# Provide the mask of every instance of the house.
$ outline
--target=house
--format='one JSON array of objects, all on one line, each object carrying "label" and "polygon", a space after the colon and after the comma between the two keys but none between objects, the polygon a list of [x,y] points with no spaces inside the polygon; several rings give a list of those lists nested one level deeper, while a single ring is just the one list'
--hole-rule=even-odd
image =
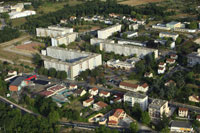
[{"label": "house", "polygon": [[112,101],[116,103],[121,103],[122,102],[122,98],[121,97],[117,97]]},{"label": "house", "polygon": [[24,87],[28,85],[28,81],[24,80],[27,78],[23,77],[18,77],[12,82],[11,83],[9,86],[9,90],[12,91],[19,91]]},{"label": "house", "polygon": [[162,62],[160,62],[158,66],[164,68],[162,67],[166,67],[166,63]]},{"label": "house", "polygon": [[149,87],[150,86],[146,83],[144,83],[140,85],[138,89],[138,91],[146,93],[148,91]]},{"label": "house", "polygon": [[82,96],[86,94],[87,92],[83,89],[77,89],[76,91],[75,89],[74,96]]},{"label": "house", "polygon": [[109,116],[108,126],[109,125],[118,125],[120,119],[124,119],[126,116],[126,114],[124,110],[122,109],[116,109],[113,114],[114,115]]},{"label": "house", "polygon": [[183,117],[187,117],[188,115],[188,109],[187,108],[183,108],[179,107],[178,114],[178,116]]},{"label": "house", "polygon": [[94,99],[92,98],[90,98],[88,99],[84,101],[83,100],[83,105],[84,107],[88,107],[92,105],[94,103]]},{"label": "house", "polygon": [[152,78],[153,77],[153,73],[149,72],[149,74],[147,71],[144,75],[144,77]]},{"label": "house", "polygon": [[78,86],[74,84],[70,84],[69,87],[70,90],[74,90],[78,88]]},{"label": "house", "polygon": [[45,90],[41,92],[40,91],[40,95],[45,96],[47,98],[53,96],[66,89],[66,86],[65,86],[61,84],[62,85],[57,84],[49,87]]},{"label": "house", "polygon": [[196,118],[196,120],[200,121],[200,115],[197,115]]},{"label": "house", "polygon": [[139,86],[139,85],[126,82],[120,82],[119,86],[122,90],[123,89],[131,91],[137,91],[137,90]]},{"label": "house", "polygon": [[158,74],[164,74],[165,72],[165,67],[159,67],[158,70]]},{"label": "house", "polygon": [[100,91],[99,96],[102,97],[109,97],[110,96],[110,92],[105,91],[101,90],[103,91]]},{"label": "house", "polygon": [[194,132],[193,129],[192,124],[188,121],[172,121],[171,125],[170,130],[171,133],[184,132],[190,133]]},{"label": "house", "polygon": [[96,111],[98,111],[102,109],[107,107],[108,105],[105,103],[101,101],[98,102],[94,104],[93,105],[93,109]]},{"label": "house", "polygon": [[168,116],[169,112],[168,101],[159,99],[153,99],[151,103],[150,103],[148,108],[149,114],[150,117],[153,118],[162,118],[163,113],[165,113],[166,116]]},{"label": "house", "polygon": [[170,80],[164,84],[166,85],[164,86],[170,86],[171,85],[176,86],[176,85],[175,81],[171,80]]},{"label": "house", "polygon": [[72,21],[76,20],[77,17],[75,16],[71,16],[70,19],[70,21]]},{"label": "house", "polygon": [[8,76],[16,76],[17,75],[17,71],[8,71]]},{"label": "house", "polygon": [[173,59],[177,60],[178,59],[178,55],[174,54],[172,54],[171,53],[170,58]]},{"label": "house", "polygon": [[125,93],[123,98],[124,102],[126,102],[129,106],[133,107],[135,103],[138,103],[143,111],[145,111],[147,109],[148,105],[148,96],[146,95],[135,92],[129,92]]},{"label": "house", "polygon": [[189,101],[199,103],[200,101],[200,100],[199,96],[193,95],[191,96],[189,96]]},{"label": "house", "polygon": [[93,88],[89,90],[89,93],[94,96],[98,94],[98,88]]},{"label": "house", "polygon": [[175,63],[175,59],[168,58],[166,61],[166,63],[170,64],[174,64]]}]

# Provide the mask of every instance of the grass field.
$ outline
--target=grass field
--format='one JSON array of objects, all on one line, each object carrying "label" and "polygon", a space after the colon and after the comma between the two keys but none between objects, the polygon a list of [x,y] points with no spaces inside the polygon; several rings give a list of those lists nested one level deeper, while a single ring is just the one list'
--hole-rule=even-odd
[{"label": "grass field", "polygon": [[71,6],[78,5],[76,4],[81,4],[82,2],[81,1],[73,0],[69,0],[69,2],[62,2],[50,3],[46,3],[39,7],[37,11],[38,13],[42,13],[40,12],[45,13],[54,12],[63,8],[65,6],[63,5],[69,4]]},{"label": "grass field", "polygon": [[145,4],[157,2],[161,2],[165,0],[125,0],[127,1],[118,2],[119,4],[123,4],[133,6]]},{"label": "grass field", "polygon": [[12,19],[11,21],[13,26],[16,27],[23,25],[26,21],[26,18],[19,18],[15,19]]}]

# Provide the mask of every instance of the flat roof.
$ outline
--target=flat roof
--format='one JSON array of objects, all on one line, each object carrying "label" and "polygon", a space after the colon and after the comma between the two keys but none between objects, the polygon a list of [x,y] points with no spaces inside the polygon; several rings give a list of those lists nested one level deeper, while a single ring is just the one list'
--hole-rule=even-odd
[{"label": "flat roof", "polygon": [[190,122],[188,121],[172,121],[171,126],[172,127],[186,128],[192,128],[192,126]]},{"label": "flat roof", "polygon": [[149,105],[149,107],[159,109],[168,101],[164,100],[158,99],[153,99],[153,100]]},{"label": "flat roof", "polygon": [[135,92],[128,92],[123,95],[136,98],[143,99],[149,96],[139,93]]},{"label": "flat roof", "polygon": [[176,21],[172,21],[166,24],[173,25],[174,25],[179,23],[181,23]]},{"label": "flat roof", "polygon": [[18,77],[9,85],[18,86],[20,85],[22,81],[26,79],[25,77]]},{"label": "flat roof", "polygon": [[100,31],[105,31],[112,28],[119,26],[121,26],[121,24],[117,24],[110,26],[103,29],[97,30]]},{"label": "flat roof", "polygon": [[160,34],[164,34],[173,35],[177,35],[179,34],[167,32],[160,32]]}]

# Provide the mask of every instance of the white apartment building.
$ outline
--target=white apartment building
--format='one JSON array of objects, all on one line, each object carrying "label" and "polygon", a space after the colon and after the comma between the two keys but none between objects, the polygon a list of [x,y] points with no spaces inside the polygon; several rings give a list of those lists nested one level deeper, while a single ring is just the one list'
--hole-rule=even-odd
[{"label": "white apartment building", "polygon": [[78,76],[81,71],[84,71],[88,69],[93,69],[98,66],[102,65],[102,59],[101,54],[92,53],[88,52],[72,50],[71,49],[67,49],[56,47],[48,47],[46,50],[47,56],[42,56],[42,57],[44,61],[44,67],[47,69],[54,68],[58,71],[66,71],[67,75],[68,75],[68,79],[72,79],[72,80],[77,76]]},{"label": "white apartment building", "polygon": [[200,48],[196,51],[198,52],[194,52],[188,55],[187,58],[188,66],[192,66],[191,67],[197,64],[200,64]]},{"label": "white apartment building", "polygon": [[27,11],[19,12],[13,12],[9,13],[10,19],[13,19],[25,17],[29,16],[36,15],[36,11],[26,10]]},{"label": "white apartment building", "polygon": [[168,38],[172,38],[174,41],[178,38],[179,34],[166,32],[160,32],[159,35],[160,38],[164,38],[164,37]]},{"label": "white apartment building", "polygon": [[62,44],[68,45],[69,44],[72,42],[74,42],[78,36],[78,33],[74,32],[72,33],[67,33],[66,35],[62,36],[55,37],[51,38],[51,42],[52,46],[58,46]]},{"label": "white apartment building", "polygon": [[121,24],[117,24],[112,26],[99,30],[98,29],[97,35],[98,33],[98,38],[102,39],[106,39],[114,33],[117,32],[121,32],[121,29],[122,25]]},{"label": "white apartment building", "polygon": [[103,50],[107,52],[114,52],[116,54],[125,55],[123,56],[128,56],[136,54],[136,57],[141,58],[142,58],[146,55],[149,54],[153,54],[154,52],[154,57],[157,58],[158,56],[158,50],[156,49],[149,48],[137,46],[129,45],[125,45],[124,43],[124,45],[116,43],[100,43],[100,50]]},{"label": "white apartment building", "polygon": [[108,43],[114,43],[114,40],[105,39],[95,38],[91,38],[90,40],[90,44],[93,45],[98,45],[103,42]]},{"label": "white apartment building", "polygon": [[124,94],[124,99],[123,97],[124,101],[125,102],[126,102],[131,106],[133,107],[135,103],[138,103],[143,111],[145,111],[147,109],[148,105],[148,96],[146,95],[135,92],[128,92]]},{"label": "white apartment building", "polygon": [[183,108],[179,107],[178,114],[178,116],[183,117],[188,117],[188,109],[187,108]]},{"label": "white apartment building", "polygon": [[53,26],[48,26],[48,28],[36,28],[36,36],[39,37],[54,37],[63,36],[68,33],[72,33],[73,32],[73,28],[68,28],[64,27],[63,29],[63,27]]},{"label": "white apartment building", "polygon": [[168,101],[159,99],[153,99],[151,103],[149,105],[148,109],[150,117],[155,118],[162,118],[163,113],[165,113],[167,117],[169,114],[169,112]]},{"label": "white apartment building", "polygon": [[139,25],[134,23],[135,24],[130,24],[129,26],[129,30],[138,30]]}]

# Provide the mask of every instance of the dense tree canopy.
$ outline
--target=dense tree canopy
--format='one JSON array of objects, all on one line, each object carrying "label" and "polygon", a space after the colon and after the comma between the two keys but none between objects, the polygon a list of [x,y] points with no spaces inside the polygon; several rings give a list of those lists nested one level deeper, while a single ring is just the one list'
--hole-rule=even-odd
[{"label": "dense tree canopy", "polygon": [[20,34],[19,30],[10,28],[11,27],[4,27],[3,30],[0,30],[0,43],[4,42],[9,41],[20,36]]}]

